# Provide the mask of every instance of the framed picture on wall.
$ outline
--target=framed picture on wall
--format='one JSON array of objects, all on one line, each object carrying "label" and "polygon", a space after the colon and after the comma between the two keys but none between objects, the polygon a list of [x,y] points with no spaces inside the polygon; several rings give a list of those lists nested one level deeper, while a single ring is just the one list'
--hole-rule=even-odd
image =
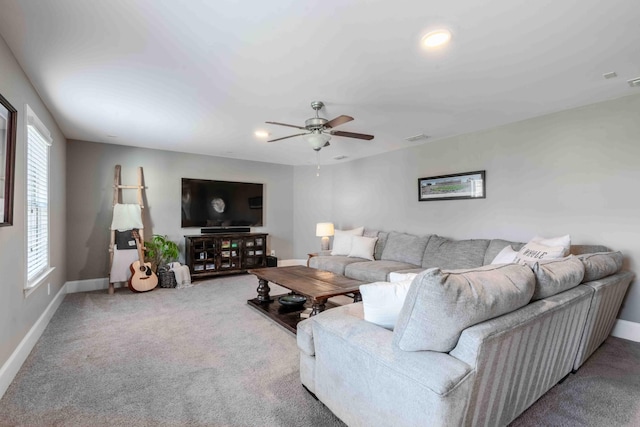
[{"label": "framed picture on wall", "polygon": [[13,202],[15,157],[16,143],[17,110],[0,94],[0,226],[8,226],[12,225],[13,219]]},{"label": "framed picture on wall", "polygon": [[477,199],[486,197],[486,186],[485,171],[470,172],[422,178],[418,179],[418,201],[450,200],[461,199]]}]

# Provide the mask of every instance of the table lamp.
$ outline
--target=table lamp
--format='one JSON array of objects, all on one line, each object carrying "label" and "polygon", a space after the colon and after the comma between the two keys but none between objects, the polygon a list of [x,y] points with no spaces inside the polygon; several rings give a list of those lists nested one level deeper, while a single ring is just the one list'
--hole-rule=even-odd
[{"label": "table lamp", "polygon": [[316,236],[321,238],[321,250],[325,251],[329,249],[329,237],[334,235],[334,223],[317,223],[316,228]]}]

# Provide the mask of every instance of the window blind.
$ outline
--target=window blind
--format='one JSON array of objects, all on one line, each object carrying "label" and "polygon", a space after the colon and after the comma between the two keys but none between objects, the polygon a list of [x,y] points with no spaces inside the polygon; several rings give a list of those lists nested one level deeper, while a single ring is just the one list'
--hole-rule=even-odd
[{"label": "window blind", "polygon": [[51,140],[46,131],[42,132],[34,122],[38,120],[32,120],[29,116],[27,156],[27,281],[29,285],[49,268],[49,148]]}]

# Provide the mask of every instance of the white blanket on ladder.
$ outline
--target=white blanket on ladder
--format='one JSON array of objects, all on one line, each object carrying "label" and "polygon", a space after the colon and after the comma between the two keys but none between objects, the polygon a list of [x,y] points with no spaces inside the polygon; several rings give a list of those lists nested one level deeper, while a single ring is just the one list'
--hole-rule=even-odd
[{"label": "white blanket on ladder", "polygon": [[113,261],[110,272],[109,279],[110,283],[123,282],[127,282],[130,278],[132,274],[130,268],[134,261],[139,260],[138,252],[136,249],[118,250],[115,244],[113,250],[114,252]]},{"label": "white blanket on ladder", "polygon": [[111,226],[111,230],[117,230],[122,231],[134,229],[143,229],[141,206],[136,204],[115,204],[113,211],[113,218]]}]

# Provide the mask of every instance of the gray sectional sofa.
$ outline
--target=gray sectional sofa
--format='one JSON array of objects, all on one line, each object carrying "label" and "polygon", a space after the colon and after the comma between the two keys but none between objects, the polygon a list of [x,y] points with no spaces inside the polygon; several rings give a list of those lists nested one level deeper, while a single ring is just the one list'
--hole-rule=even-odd
[{"label": "gray sectional sofa", "polygon": [[[610,333],[627,289],[634,275],[622,270],[622,255],[601,246],[572,246],[568,261],[530,266],[516,264],[488,265],[506,245],[518,250],[524,243],[501,240],[453,240],[434,235],[416,236],[393,232],[385,233],[366,230],[366,234],[380,236],[373,261],[342,256],[321,255],[310,259],[310,266],[365,281],[387,281],[391,272],[422,272],[413,280],[394,331],[364,320],[363,302],[330,309],[297,325],[301,383],[344,421],[351,426],[404,426],[507,425],[564,377],[580,367]],[[467,306],[460,306],[461,296]]]}]

